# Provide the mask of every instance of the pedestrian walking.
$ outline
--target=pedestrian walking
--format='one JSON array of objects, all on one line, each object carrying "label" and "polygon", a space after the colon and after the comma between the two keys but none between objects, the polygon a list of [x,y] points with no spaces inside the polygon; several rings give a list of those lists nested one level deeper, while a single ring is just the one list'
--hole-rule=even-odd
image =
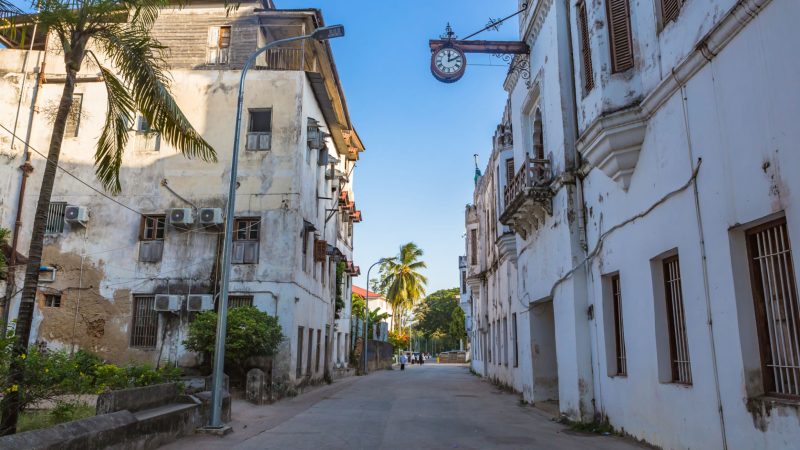
[{"label": "pedestrian walking", "polygon": [[419,365],[423,365],[424,363],[424,359],[421,353],[420,353],[418,357],[418,363]]},{"label": "pedestrian walking", "polygon": [[399,360],[401,372],[402,371],[405,369],[405,365],[407,362],[407,357],[404,355],[406,354],[401,353]]}]

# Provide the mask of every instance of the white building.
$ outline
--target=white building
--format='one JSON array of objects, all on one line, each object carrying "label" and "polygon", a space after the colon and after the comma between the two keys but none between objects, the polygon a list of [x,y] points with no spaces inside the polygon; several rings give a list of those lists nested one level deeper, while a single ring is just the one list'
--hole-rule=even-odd
[{"label": "white building", "polygon": [[[133,360],[196,366],[198,357],[181,345],[195,309],[216,309],[223,212],[226,202],[237,92],[241,66],[252,51],[274,39],[308,33],[325,24],[319,10],[279,10],[270,2],[245,2],[229,16],[221,2],[206,2],[163,12],[154,26],[154,36],[168,47],[174,97],[192,124],[216,150],[220,162],[213,164],[187,160],[173,150],[139,118],[133,128],[121,171],[123,192],[112,199],[102,194],[93,172],[95,144],[106,113],[105,88],[90,63],[80,73],[73,113],[63,147],[50,213],[42,265],[55,269],[53,281],[41,281],[32,339],[57,348],[82,348],[117,363]],[[231,279],[231,307],[250,304],[278,317],[286,339],[272,365],[275,378],[295,385],[321,379],[330,369],[346,364],[349,352],[350,293],[351,277],[358,270],[352,263],[353,222],[360,221],[352,186],[354,163],[363,147],[352,125],[329,44],[307,40],[303,44],[270,50],[247,76],[240,156]],[[0,49],[0,105],[0,123],[20,136],[13,141],[8,131],[0,130],[2,165],[0,225],[14,230],[16,210],[21,206],[18,251],[26,253],[44,161],[39,154],[49,145],[48,116],[63,89],[63,62],[52,46],[42,51]],[[27,155],[33,168],[24,195],[20,200],[21,166]],[[82,220],[64,220],[65,208],[80,207],[89,217]],[[12,320],[18,307],[16,295],[9,310]],[[24,269],[16,271],[17,286],[21,286]],[[20,141],[29,135],[29,149]],[[326,134],[315,140],[317,129]]]},{"label": "white building", "polygon": [[[467,211],[468,260],[477,252],[479,263],[471,274],[474,322],[483,311],[477,290],[493,251],[482,246],[492,234],[494,207],[500,224],[509,225],[516,235],[516,301],[529,318],[518,321],[516,334],[527,338],[531,351],[511,384],[534,403],[557,396],[561,413],[575,420],[608,420],[615,428],[666,449],[704,448],[715,449],[795,448],[800,438],[800,304],[798,300],[796,255],[800,249],[800,203],[792,195],[800,186],[786,171],[800,164],[794,145],[800,134],[793,122],[800,114],[800,60],[790,57],[800,34],[794,23],[800,16],[800,3],[784,0],[724,0],[582,1],[541,0],[532,3],[520,20],[520,39],[530,44],[529,71],[512,71],[506,81],[510,102],[515,174],[494,203],[482,199],[490,190],[482,179],[476,189],[474,211]],[[490,178],[499,165],[492,162],[483,178]],[[474,361],[474,370],[483,370],[484,361]],[[489,323],[499,309],[489,306]],[[503,379],[501,370],[485,374]],[[479,229],[473,244],[469,229]]]}]

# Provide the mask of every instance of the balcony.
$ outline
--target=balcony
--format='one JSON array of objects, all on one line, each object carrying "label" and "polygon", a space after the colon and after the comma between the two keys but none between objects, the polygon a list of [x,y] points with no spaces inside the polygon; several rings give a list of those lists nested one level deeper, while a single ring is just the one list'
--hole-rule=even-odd
[{"label": "balcony", "polygon": [[552,215],[552,200],[554,193],[551,187],[552,177],[551,162],[546,159],[534,159],[527,156],[524,163],[519,171],[505,188],[504,193],[504,202],[505,208],[499,219],[501,223],[507,225],[524,238],[539,227],[548,215]]}]

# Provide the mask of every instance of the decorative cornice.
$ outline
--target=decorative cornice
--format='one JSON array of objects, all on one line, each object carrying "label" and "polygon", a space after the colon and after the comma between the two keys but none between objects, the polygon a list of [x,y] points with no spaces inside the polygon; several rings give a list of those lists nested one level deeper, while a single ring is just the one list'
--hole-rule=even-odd
[{"label": "decorative cornice", "polygon": [[[552,4],[554,0],[538,0],[535,8],[533,12],[524,16],[522,25],[527,24],[526,30],[522,35],[522,41],[526,43],[532,49]],[[513,92],[520,77],[520,70],[509,70],[504,85],[504,89],[508,92]],[[511,62],[510,69],[522,67],[516,64],[524,64],[530,77],[530,55],[517,55]],[[531,83],[528,78],[522,77],[528,81],[527,88],[531,88]],[[530,20],[527,19],[530,15]]]}]

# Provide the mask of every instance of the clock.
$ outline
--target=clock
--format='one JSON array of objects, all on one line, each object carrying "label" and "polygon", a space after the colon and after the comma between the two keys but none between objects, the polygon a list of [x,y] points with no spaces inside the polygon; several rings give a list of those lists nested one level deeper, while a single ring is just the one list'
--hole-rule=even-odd
[{"label": "clock", "polygon": [[447,83],[451,83],[459,80],[464,74],[467,62],[464,52],[456,46],[450,45],[446,45],[437,49],[432,53],[431,62],[431,70],[434,77],[440,81]]}]

